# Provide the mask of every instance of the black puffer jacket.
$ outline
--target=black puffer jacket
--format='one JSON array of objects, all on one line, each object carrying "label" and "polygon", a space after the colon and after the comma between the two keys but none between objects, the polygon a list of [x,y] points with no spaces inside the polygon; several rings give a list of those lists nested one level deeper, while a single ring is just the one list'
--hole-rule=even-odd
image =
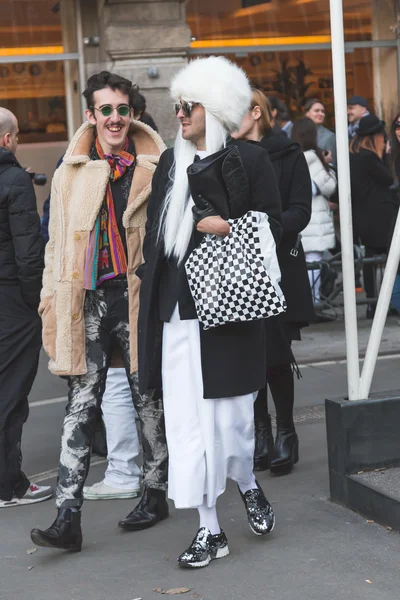
[{"label": "black puffer jacket", "polygon": [[44,243],[40,231],[40,223],[36,205],[36,199],[30,175],[22,168],[12,153],[0,146],[0,286],[7,285],[19,285],[24,299],[31,308],[36,309],[39,304],[44,262]]}]

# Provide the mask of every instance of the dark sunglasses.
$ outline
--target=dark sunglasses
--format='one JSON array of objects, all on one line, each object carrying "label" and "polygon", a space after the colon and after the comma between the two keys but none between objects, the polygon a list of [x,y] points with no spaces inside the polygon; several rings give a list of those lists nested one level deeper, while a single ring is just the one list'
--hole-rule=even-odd
[{"label": "dark sunglasses", "polygon": [[[114,110],[114,107],[108,104],[106,104],[100,108],[92,107],[91,106],[92,110],[96,110],[100,112],[104,117],[108,117],[111,116]],[[130,112],[130,108],[129,105],[125,104],[120,104],[116,109],[118,113],[120,116],[124,117],[128,116]]]},{"label": "dark sunglasses", "polygon": [[183,113],[184,113],[185,117],[190,117],[192,111],[195,106],[199,105],[199,103],[197,102],[192,102],[180,101],[182,102],[175,103],[174,106],[175,111],[176,115],[178,114],[181,109]]},{"label": "dark sunglasses", "polygon": [[394,129],[396,130],[400,129],[400,121],[395,121],[394,124]]}]

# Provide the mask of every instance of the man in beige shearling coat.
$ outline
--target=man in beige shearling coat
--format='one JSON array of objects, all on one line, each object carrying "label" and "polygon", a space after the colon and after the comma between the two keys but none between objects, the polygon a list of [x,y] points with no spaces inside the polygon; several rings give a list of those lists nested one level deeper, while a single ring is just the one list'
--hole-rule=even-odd
[{"label": "man in beige shearling coat", "polygon": [[88,121],[76,133],[53,180],[49,240],[46,248],[44,277],[39,310],[43,323],[43,345],[50,359],[49,368],[54,374],[68,376],[69,398],[62,431],[60,463],[56,494],[57,518],[48,530],[32,529],[31,540],[38,545],[80,551],[82,543],[80,512],[83,500],[83,486],[89,470],[91,440],[97,415],[104,392],[113,346],[118,345],[122,353],[135,407],[141,422],[144,454],[144,491],[141,501],[120,525],[123,529],[138,530],[150,527],[169,515],[165,494],[167,471],[167,451],[164,433],[162,404],[160,393],[139,394],[137,371],[137,322],[140,282],[134,273],[141,263],[147,201],[151,188],[151,179],[160,155],[165,148],[160,136],[149,127],[132,119],[133,97],[137,90],[128,80],[107,71],[91,76],[84,92],[88,107],[86,114]]}]

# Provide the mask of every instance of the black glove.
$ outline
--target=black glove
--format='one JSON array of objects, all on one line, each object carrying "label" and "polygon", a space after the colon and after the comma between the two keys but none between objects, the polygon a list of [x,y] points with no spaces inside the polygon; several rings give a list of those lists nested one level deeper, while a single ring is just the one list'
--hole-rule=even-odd
[{"label": "black glove", "polygon": [[214,216],[219,216],[217,212],[205,198],[199,194],[196,197],[196,204],[192,208],[193,216],[196,227],[200,221],[207,217]]}]

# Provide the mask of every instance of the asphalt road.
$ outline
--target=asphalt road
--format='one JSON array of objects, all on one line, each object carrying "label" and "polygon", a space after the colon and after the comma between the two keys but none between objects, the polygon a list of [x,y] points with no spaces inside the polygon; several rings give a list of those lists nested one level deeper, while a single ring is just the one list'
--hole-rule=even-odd
[{"label": "asphalt road", "polygon": [[[203,570],[189,572],[177,570],[175,559],[186,548],[198,527],[195,511],[176,511],[171,504],[171,518],[146,532],[124,534],[117,529],[117,521],[131,510],[133,501],[86,502],[83,513],[84,547],[81,555],[42,549],[28,555],[33,546],[28,533],[33,526],[47,527],[55,516],[53,501],[27,507],[0,510],[0,600],[157,600],[161,595],[153,589],[192,588],[181,598],[187,600],[284,600],[399,600],[398,558],[400,549],[400,537],[330,502],[327,473],[325,430],[322,407],[325,398],[346,395],[345,364],[302,366],[303,378],[296,382],[296,410],[300,440],[300,463],[290,476],[273,478],[266,472],[258,477],[276,511],[278,525],[267,539],[255,538],[248,529],[242,504],[234,486],[230,485],[218,505],[222,525],[228,536],[231,556]],[[30,398],[31,411],[23,438],[24,470],[31,476],[57,468],[61,426],[65,405],[66,382],[47,373],[46,358],[42,357],[39,373]],[[373,389],[379,391],[399,388],[399,358],[386,358],[378,363]],[[88,483],[101,479],[105,464],[92,467]],[[49,483],[56,483],[51,472]]]},{"label": "asphalt road", "polygon": [[[29,399],[31,407],[30,416],[24,430],[23,445],[24,469],[27,474],[33,475],[57,468],[61,426],[66,402],[67,384],[65,380],[51,374],[47,369],[47,359],[43,352],[41,356],[38,374]],[[296,383],[296,396],[295,407],[300,410],[306,407],[323,405],[325,398],[345,396],[347,392],[346,384],[346,366],[342,361],[336,362],[332,361],[333,364],[313,363],[301,366],[302,377]],[[378,391],[396,389],[400,388],[400,378],[398,368],[400,358],[383,357],[378,361],[375,377],[373,382],[372,391]]]}]

